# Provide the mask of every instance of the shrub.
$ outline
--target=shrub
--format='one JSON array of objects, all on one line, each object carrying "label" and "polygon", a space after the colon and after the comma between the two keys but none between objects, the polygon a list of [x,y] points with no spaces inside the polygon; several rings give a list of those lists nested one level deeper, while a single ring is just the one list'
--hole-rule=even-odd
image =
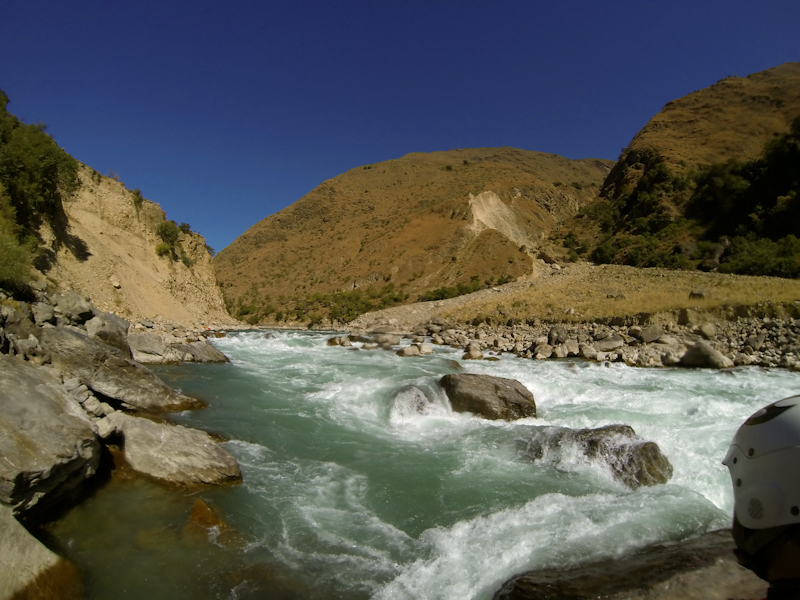
[{"label": "shrub", "polygon": [[180,230],[174,221],[166,220],[158,225],[156,229],[157,235],[161,238],[163,242],[171,247],[174,247],[178,241]]},{"label": "shrub", "polygon": [[172,246],[165,243],[161,243],[156,246],[155,251],[158,257],[161,257],[173,254],[172,253]]},{"label": "shrub", "polygon": [[189,224],[182,221],[178,227],[178,228],[181,232],[185,234],[189,234],[191,232],[191,228]]},{"label": "shrub", "polygon": [[133,203],[136,210],[138,212],[143,204],[144,199],[142,195],[140,190],[137,188],[132,191],[133,199]]},{"label": "shrub", "polygon": [[19,225],[21,234],[35,234],[42,221],[51,222],[59,214],[62,201],[70,196],[79,187],[78,162],[61,149],[50,136],[45,133],[46,126],[42,124],[25,125],[7,111],[8,97],[0,90],[0,183],[4,186],[6,196],[14,210],[15,223]]},{"label": "shrub", "polygon": [[189,268],[193,267],[196,261],[188,256],[185,252],[181,252],[180,258],[183,264],[188,268]]}]

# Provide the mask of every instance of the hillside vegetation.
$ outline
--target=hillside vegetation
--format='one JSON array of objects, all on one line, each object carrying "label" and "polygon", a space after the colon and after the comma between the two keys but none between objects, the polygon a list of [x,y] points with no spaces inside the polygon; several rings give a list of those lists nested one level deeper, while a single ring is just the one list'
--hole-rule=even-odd
[{"label": "hillside vegetation", "polygon": [[62,245],[65,238],[62,200],[70,196],[78,187],[78,162],[61,149],[45,132],[44,124],[24,124],[7,111],[8,97],[0,89],[0,285],[14,289],[21,288],[33,275],[32,266],[39,239],[38,232],[42,225],[49,225],[56,233],[55,242]]},{"label": "hillside vegetation", "polygon": [[178,224],[168,219],[160,207],[144,198],[139,189],[129,190],[114,178],[104,176],[81,164],[59,147],[41,124],[27,125],[7,111],[8,97],[0,90],[0,286],[20,298],[34,299],[29,283],[38,281],[53,291],[72,289],[91,298],[96,308],[132,319],[165,319],[184,326],[216,323],[235,324],[227,314],[211,266],[211,256],[204,239],[184,223]]},{"label": "hillside vegetation", "polygon": [[253,226],[213,260],[230,311],[252,323],[330,318],[344,322],[365,311],[430,297],[448,297],[531,273],[533,261],[548,250],[547,239],[552,229],[596,198],[601,184],[613,163],[591,159],[573,161],[556,155],[505,148],[410,154],[398,159],[359,167],[327,181],[289,207]]},{"label": "hillside vegetation", "polygon": [[744,78],[727,78],[708,88],[670,103],[644,127],[624,152],[604,184],[599,201],[580,213],[557,234],[560,245],[601,263],[620,263],[634,266],[713,270],[731,273],[800,277],[800,243],[795,236],[800,228],[800,63],[790,63]]}]

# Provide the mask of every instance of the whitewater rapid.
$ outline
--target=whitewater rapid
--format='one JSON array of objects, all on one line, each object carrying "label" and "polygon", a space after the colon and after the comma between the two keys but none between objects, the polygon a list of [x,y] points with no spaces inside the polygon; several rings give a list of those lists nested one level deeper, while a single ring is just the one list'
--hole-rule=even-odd
[{"label": "whitewater rapid", "polygon": [[[220,433],[243,469],[243,485],[206,494],[248,540],[243,549],[225,555],[244,575],[234,582],[209,568],[203,588],[208,598],[258,598],[269,588],[279,598],[488,599],[511,575],[538,567],[566,566],[601,557],[619,556],[653,542],[686,539],[730,524],[732,508],[730,481],[721,461],[736,428],[759,407],[800,391],[798,374],[745,367],[726,371],[631,368],[621,364],[598,364],[572,360],[531,361],[504,355],[496,361],[461,361],[461,351],[437,346],[434,356],[402,358],[391,352],[326,346],[327,333],[247,331],[214,341],[232,359],[231,365],[185,365],[157,371],[168,383],[209,402],[208,410],[180,414],[179,422]],[[670,483],[632,491],[615,481],[607,469],[568,449],[533,464],[523,453],[525,444],[540,426],[593,427],[617,423],[631,425],[642,438],[656,442],[675,467]],[[436,381],[457,369],[517,379],[534,393],[539,417],[510,422],[491,421],[453,412]],[[110,597],[114,582],[97,583],[95,598]],[[269,570],[269,585],[251,573]],[[147,591],[148,600],[161,596],[161,591]]]}]

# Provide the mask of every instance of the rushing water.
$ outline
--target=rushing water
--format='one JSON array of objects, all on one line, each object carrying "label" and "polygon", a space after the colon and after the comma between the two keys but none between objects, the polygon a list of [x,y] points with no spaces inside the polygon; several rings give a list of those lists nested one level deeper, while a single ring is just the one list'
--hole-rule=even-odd
[{"label": "rushing water", "polygon": [[[210,403],[206,410],[178,414],[176,421],[224,435],[243,470],[243,485],[189,492],[169,489],[142,478],[114,480],[52,527],[51,533],[62,551],[85,569],[90,599],[267,598],[487,599],[512,574],[538,567],[574,564],[594,558],[620,555],[652,542],[682,539],[728,525],[733,506],[729,479],[721,461],[736,427],[761,406],[800,391],[798,374],[749,368],[724,371],[641,369],[568,360],[532,361],[504,355],[499,361],[460,361],[460,351],[437,346],[435,356],[402,359],[391,352],[328,347],[319,332],[237,332],[214,343],[232,359],[232,364],[167,366],[157,371],[168,383]],[[523,455],[525,441],[541,426],[596,427],[613,423],[629,424],[645,439],[656,441],[675,467],[669,484],[631,491],[614,481],[607,470],[570,451],[533,463]],[[495,422],[452,412],[436,381],[458,369],[517,379],[535,394],[539,417],[511,422]],[[201,536],[184,525],[196,497],[204,498],[229,526]],[[428,401],[420,405],[420,390]]]}]

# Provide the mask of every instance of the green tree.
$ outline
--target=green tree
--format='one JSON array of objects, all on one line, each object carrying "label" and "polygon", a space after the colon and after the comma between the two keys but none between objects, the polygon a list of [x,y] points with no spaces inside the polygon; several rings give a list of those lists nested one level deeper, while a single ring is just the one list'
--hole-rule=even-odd
[{"label": "green tree", "polygon": [[61,149],[45,131],[46,126],[42,124],[27,125],[22,123],[7,111],[8,97],[0,89],[0,180],[15,211],[15,221],[25,234],[35,234],[42,221],[51,222],[60,213],[62,201],[70,196],[79,186],[77,161]]}]

